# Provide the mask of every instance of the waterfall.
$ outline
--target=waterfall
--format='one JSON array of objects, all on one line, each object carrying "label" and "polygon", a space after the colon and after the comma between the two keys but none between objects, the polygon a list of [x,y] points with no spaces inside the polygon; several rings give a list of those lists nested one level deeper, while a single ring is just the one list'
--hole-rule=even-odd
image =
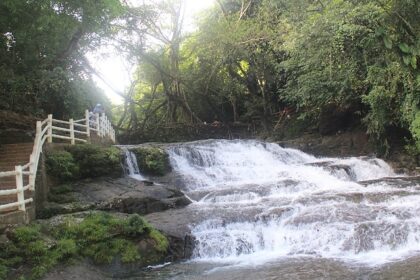
[{"label": "waterfall", "polygon": [[125,163],[126,171],[127,175],[128,175],[133,178],[142,181],[147,179],[140,173],[139,168],[137,163],[137,159],[135,154],[128,149],[127,148],[123,148],[123,149],[125,156]]},{"label": "waterfall", "polygon": [[388,164],[378,158],[317,158],[297,150],[282,148],[276,144],[249,140],[208,140],[174,145],[168,149],[173,170],[181,177],[187,194],[195,200],[191,206],[197,214],[203,213],[203,222],[191,225],[191,230],[196,240],[194,255],[195,261],[235,262],[266,261],[275,258],[303,256],[329,258],[377,264],[408,256],[420,251],[420,186],[417,181],[408,181],[396,174]]}]

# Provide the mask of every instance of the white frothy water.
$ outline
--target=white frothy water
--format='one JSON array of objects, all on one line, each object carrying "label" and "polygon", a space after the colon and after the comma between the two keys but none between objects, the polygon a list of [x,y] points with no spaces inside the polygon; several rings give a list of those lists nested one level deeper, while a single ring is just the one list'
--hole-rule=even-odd
[{"label": "white frothy water", "polygon": [[137,159],[135,154],[128,149],[127,148],[123,148],[125,155],[125,163],[127,170],[128,175],[133,178],[141,181],[146,180],[146,178],[140,173],[139,168],[137,163]]},{"label": "white frothy water", "polygon": [[[341,259],[373,264],[379,264],[398,259],[420,252],[420,187],[416,180],[403,186],[380,178],[397,176],[383,160],[372,158],[317,158],[294,149],[285,149],[275,144],[256,141],[245,141],[209,140],[177,145],[169,149],[171,163],[175,171],[182,177],[187,194],[197,199],[192,206],[199,211],[211,212],[211,218],[192,226],[192,233],[197,241],[194,253],[195,261],[206,261],[256,263],[284,257],[308,256]],[[375,180],[364,184],[357,182]]]}]

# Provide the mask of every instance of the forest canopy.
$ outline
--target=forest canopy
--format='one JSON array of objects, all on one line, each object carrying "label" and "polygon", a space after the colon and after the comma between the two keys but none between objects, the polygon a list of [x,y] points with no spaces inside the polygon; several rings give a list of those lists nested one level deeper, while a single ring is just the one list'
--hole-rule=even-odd
[{"label": "forest canopy", "polygon": [[329,122],[334,122],[342,129],[355,126],[364,128],[386,153],[389,147],[388,140],[397,132],[417,154],[420,150],[420,16],[420,2],[416,0],[217,0],[212,8],[205,11],[199,17],[196,30],[190,33],[183,30],[184,13],[182,0],[145,1],[135,6],[116,0],[84,1],[61,1],[55,0],[23,1],[5,0],[0,3],[0,101],[0,108],[16,111],[31,111],[34,115],[49,112],[70,114],[104,98],[92,81],[93,68],[86,62],[85,53],[98,47],[106,41],[111,42],[137,65],[131,84],[123,94],[124,104],[114,109],[116,124],[124,134],[143,134],[152,133],[169,124],[181,123],[193,125],[218,121],[226,123],[256,123],[267,133],[271,133],[284,115],[290,116],[309,127],[322,127]]}]

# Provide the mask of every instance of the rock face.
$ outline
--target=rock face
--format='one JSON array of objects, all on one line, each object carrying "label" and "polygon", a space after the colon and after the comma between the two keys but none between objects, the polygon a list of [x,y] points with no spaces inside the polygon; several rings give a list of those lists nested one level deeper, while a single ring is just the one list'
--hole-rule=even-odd
[{"label": "rock face", "polygon": [[368,140],[368,136],[362,132],[359,133],[354,132],[350,133],[344,133],[330,136],[318,137],[314,137],[314,135],[308,134],[293,140],[279,141],[279,145],[288,148],[293,148],[298,149],[316,156],[332,156],[336,157],[343,156],[359,156],[371,154],[374,149]]},{"label": "rock face", "polygon": [[[183,208],[192,202],[180,191],[165,185],[156,184],[138,181],[131,178],[126,177],[117,179],[111,178],[101,178],[93,180],[87,180],[76,182],[66,186],[69,191],[63,195],[71,198],[69,203],[46,202],[43,210],[39,211],[40,218],[48,218],[55,215],[75,213],[90,210],[98,210],[121,213],[146,215],[147,220],[147,214],[160,213],[159,218],[155,218],[148,222],[153,226],[165,234],[169,241],[169,246],[168,255],[166,261],[172,261],[189,258],[192,253],[194,242],[189,233],[189,229],[186,225],[188,220],[188,214],[183,218],[185,223],[174,222],[172,212],[176,213]],[[112,271],[107,271],[107,274],[123,275],[124,270],[129,274],[139,268],[132,269],[125,265],[118,269],[118,262],[112,266]],[[172,228],[176,225],[185,225],[175,230]],[[86,269],[86,263],[82,266]],[[171,226],[161,226],[166,224]]]},{"label": "rock face", "polygon": [[86,180],[77,182],[70,185],[71,190],[67,195],[72,196],[74,202],[62,204],[48,202],[40,213],[43,218],[53,215],[58,214],[72,213],[91,209],[113,211],[131,214],[136,213],[142,215],[177,208],[183,207],[191,203],[189,199],[181,192],[173,188],[162,185],[152,185],[129,178],[128,177],[115,179],[111,178],[101,178],[93,180]]}]

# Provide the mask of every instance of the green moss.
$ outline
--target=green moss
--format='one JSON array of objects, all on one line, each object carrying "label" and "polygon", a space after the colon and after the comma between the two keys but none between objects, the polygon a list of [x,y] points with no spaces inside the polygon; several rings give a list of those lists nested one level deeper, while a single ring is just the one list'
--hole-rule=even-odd
[{"label": "green moss", "polygon": [[48,194],[48,201],[58,203],[60,204],[65,203],[71,203],[75,201],[75,199],[72,193],[71,193],[73,190],[71,186],[72,185],[65,184],[61,185],[55,186],[51,188],[49,193]]},{"label": "green moss", "polygon": [[123,171],[121,165],[121,157],[119,148],[112,147],[104,148],[99,146],[87,144],[81,145],[75,145],[67,147],[67,151],[71,153],[75,159],[79,166],[80,170],[80,174],[82,178],[93,178],[103,176],[112,176],[116,177],[121,175]]},{"label": "green moss", "polygon": [[65,151],[54,151],[47,154],[47,170],[49,174],[56,178],[61,182],[65,182],[82,178],[94,178],[102,176],[111,176],[116,177],[121,176],[122,173],[120,149],[113,147],[106,148],[89,144],[81,144],[77,145],[68,146]]},{"label": "green moss", "polygon": [[[115,258],[124,263],[129,263],[152,259],[156,261],[161,260],[168,247],[168,241],[161,233],[154,229],[139,215],[132,215],[127,218],[119,218],[110,214],[100,212],[90,214],[82,220],[69,218],[51,227],[37,225],[25,226],[14,229],[10,234],[10,242],[0,243],[0,279],[6,278],[9,271],[24,266],[30,269],[29,279],[38,279],[59,263],[82,257],[88,257],[98,264],[111,263]],[[153,239],[157,245],[142,256],[136,243],[144,239]]]},{"label": "green moss", "polygon": [[72,185],[64,184],[63,185],[55,186],[52,189],[51,187],[50,193],[57,195],[63,194],[67,194],[73,191],[73,190],[71,186]]},{"label": "green moss", "polygon": [[154,147],[142,147],[131,150],[136,154],[138,165],[140,170],[146,174],[162,176],[169,172],[171,169],[169,161],[169,157],[167,153],[162,149]]},{"label": "green moss", "polygon": [[68,181],[76,179],[79,177],[79,167],[74,158],[72,154],[66,151],[54,151],[54,152],[47,154],[46,164],[48,173],[61,181]]},{"label": "green moss", "polygon": [[72,255],[71,252],[70,242],[60,240],[57,242],[50,241],[50,242],[45,241],[41,232],[41,227],[37,225],[16,228],[10,235],[10,242],[0,243],[0,266],[3,266],[3,272],[7,273],[10,268],[17,268],[23,265],[32,267],[31,274],[29,279],[34,279],[42,277],[46,272],[56,265],[59,261],[63,260]]},{"label": "green moss", "polygon": [[158,231],[154,229],[152,229],[149,234],[149,237],[153,239],[156,243],[156,250],[163,253],[164,252],[166,252],[169,246],[169,242],[168,242],[167,238]]},{"label": "green moss", "polygon": [[55,229],[54,237],[59,238],[70,238],[75,240],[81,249],[81,255],[92,258],[97,263],[109,263],[117,256],[121,257],[123,262],[128,262],[137,260],[141,257],[132,240],[141,237],[150,232],[150,225],[146,222],[138,215],[133,215],[126,219],[119,219],[107,213],[91,214],[80,223],[70,219]]}]

